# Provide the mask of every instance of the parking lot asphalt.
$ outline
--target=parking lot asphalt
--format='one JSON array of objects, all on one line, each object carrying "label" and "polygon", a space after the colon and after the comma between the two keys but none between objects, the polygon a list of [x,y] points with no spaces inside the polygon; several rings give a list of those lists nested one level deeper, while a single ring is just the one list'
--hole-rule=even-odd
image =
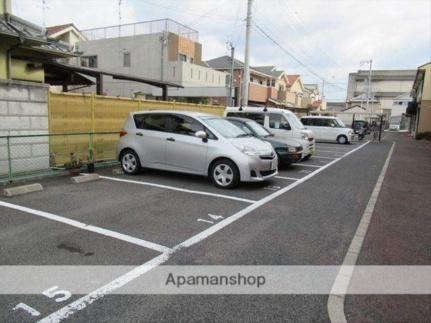
[{"label": "parking lot asphalt", "polygon": [[[67,176],[42,180],[45,191],[12,198],[0,197],[0,253],[1,265],[141,265],[153,261],[157,264],[182,265],[339,265],[342,261],[392,143],[388,140],[379,144],[359,142],[349,145],[318,143],[314,158],[279,170],[279,174],[268,182],[245,184],[234,190],[219,190],[204,178],[157,171],[146,171],[136,176],[113,175],[111,168],[100,171],[103,180],[74,186]],[[32,322],[43,318],[83,322],[116,321],[210,321],[215,320],[228,322],[251,321],[327,321],[328,317],[326,306],[328,296],[253,296],[247,295],[181,296],[107,295],[96,293],[92,295],[75,295],[62,304],[54,303],[39,295],[0,296],[0,321],[5,322],[21,320]],[[32,304],[40,313],[33,318],[25,312],[12,309],[19,303]],[[122,281],[134,283],[127,274]],[[171,255],[165,259],[159,257],[166,252]]]}]

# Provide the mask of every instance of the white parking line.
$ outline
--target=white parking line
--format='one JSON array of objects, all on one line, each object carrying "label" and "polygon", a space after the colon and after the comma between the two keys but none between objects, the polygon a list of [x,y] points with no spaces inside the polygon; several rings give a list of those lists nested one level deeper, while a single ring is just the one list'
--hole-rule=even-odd
[{"label": "white parking line", "polygon": [[324,150],[316,150],[316,152],[321,153],[328,153],[332,154],[337,157],[339,157],[345,154],[341,152],[330,151]]},{"label": "white parking line", "polygon": [[377,180],[377,182],[374,188],[353,238],[331,290],[327,303],[329,318],[332,323],[345,323],[347,322],[344,310],[344,306],[345,298],[354,269],[356,263],[364,241],[368,228],[377,200],[395,146],[395,142],[394,141],[388,154],[384,165]]},{"label": "white parking line", "polygon": [[100,178],[115,181],[135,184],[155,187],[167,189],[177,191],[189,193],[194,194],[210,196],[228,199],[244,202],[249,203],[254,203],[257,201],[248,199],[220,194],[201,191],[197,191],[186,189],[158,184],[147,182],[137,181],[133,180],[129,180],[118,178],[104,176],[100,176]]},{"label": "white parking line", "polygon": [[319,160],[319,158],[324,159],[336,159],[336,157],[332,157],[320,156],[313,155],[312,157],[314,158],[318,158]]},{"label": "white parking line", "polygon": [[324,165],[317,165],[309,164],[297,163],[293,163],[290,165],[301,166],[310,167],[319,168],[323,166]]},{"label": "white parking line", "polygon": [[284,179],[289,180],[291,180],[296,181],[301,179],[299,178],[288,177],[280,176],[273,176],[276,178]]},{"label": "white parking line", "polygon": [[37,210],[30,208],[18,205],[0,201],[0,206],[13,209],[27,213],[39,216],[47,219],[62,223],[84,230],[96,233],[113,238],[131,243],[137,245],[160,252],[166,252],[171,250],[170,248],[148,241],[140,239],[130,236],[113,231],[98,227],[74,220],[46,212]]},{"label": "white parking line", "polygon": [[205,239],[258,208],[299,185],[356,151],[362,148],[369,143],[368,141],[347,153],[342,157],[336,159],[312,173],[283,188],[250,205],[227,218],[213,225],[207,229],[181,243],[174,247],[172,251],[165,253],[134,269],[102,287],[60,309],[39,321],[44,323],[59,322],[69,317],[75,313],[85,308],[97,300],[104,297],[106,294],[123,286],[127,283],[138,278],[147,272],[167,261],[171,255],[177,251],[191,246]]}]

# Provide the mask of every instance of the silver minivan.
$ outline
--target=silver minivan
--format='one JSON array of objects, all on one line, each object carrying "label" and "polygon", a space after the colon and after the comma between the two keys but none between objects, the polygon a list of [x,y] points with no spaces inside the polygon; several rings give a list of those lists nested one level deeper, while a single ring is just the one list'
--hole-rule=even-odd
[{"label": "silver minivan", "polygon": [[276,175],[278,163],[277,157],[275,152],[270,144],[251,136],[228,121],[220,117],[208,114],[194,112],[160,111],[130,113],[120,134],[120,139],[117,146],[117,155],[123,170],[127,174],[137,174],[142,167],[208,176],[218,188],[232,188],[238,185],[240,181],[247,182],[254,182],[263,181]]}]

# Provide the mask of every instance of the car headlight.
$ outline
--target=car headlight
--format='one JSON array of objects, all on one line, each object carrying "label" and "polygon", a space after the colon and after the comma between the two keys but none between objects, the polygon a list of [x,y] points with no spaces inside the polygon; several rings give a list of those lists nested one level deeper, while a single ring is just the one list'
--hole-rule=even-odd
[{"label": "car headlight", "polygon": [[255,156],[260,154],[261,153],[257,151],[252,147],[238,144],[234,144],[235,147],[243,153],[249,156]]},{"label": "car headlight", "polygon": [[308,135],[303,133],[302,135],[301,133],[301,139],[306,140],[308,140]]}]

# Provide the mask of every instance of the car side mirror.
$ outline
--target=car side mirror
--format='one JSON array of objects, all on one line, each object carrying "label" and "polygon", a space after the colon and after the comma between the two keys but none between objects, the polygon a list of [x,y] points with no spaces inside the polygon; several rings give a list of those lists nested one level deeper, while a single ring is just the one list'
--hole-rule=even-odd
[{"label": "car side mirror", "polygon": [[200,131],[195,132],[195,137],[200,138],[204,141],[208,140],[207,139],[207,133],[204,131],[200,130]]}]

